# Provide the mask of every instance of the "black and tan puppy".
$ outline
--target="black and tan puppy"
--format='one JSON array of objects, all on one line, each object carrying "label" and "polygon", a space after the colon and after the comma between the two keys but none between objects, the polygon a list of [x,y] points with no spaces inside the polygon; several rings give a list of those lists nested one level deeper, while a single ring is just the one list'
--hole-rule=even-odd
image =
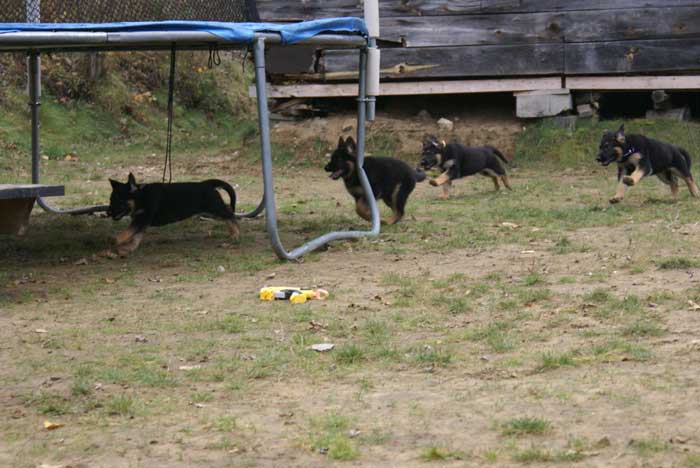
[{"label": "black and tan puppy", "polygon": [[[107,214],[116,220],[130,215],[131,221],[129,227],[116,236],[117,251],[121,255],[125,255],[136,250],[142,239],[144,231],[150,226],[161,226],[183,220],[198,214],[202,214],[225,220],[232,237],[239,238],[239,228],[235,216],[236,195],[231,185],[223,181],[214,179],[201,182],[137,184],[134,176],[130,172],[127,183],[123,183],[110,179],[112,190]],[[223,189],[230,196],[230,206],[226,205],[217,189]]]},{"label": "black and tan puppy", "polygon": [[444,172],[436,178],[429,181],[432,186],[443,186],[443,198],[447,199],[449,195],[449,188],[453,180],[476,174],[480,174],[492,179],[496,190],[500,190],[499,179],[508,190],[512,190],[507,174],[501,162],[508,164],[508,161],[502,153],[492,146],[469,147],[456,143],[446,144],[433,136],[427,136],[423,143],[422,156],[420,167],[426,171],[436,166]]},{"label": "black and tan puppy", "polygon": [[[425,180],[425,173],[416,171],[404,162],[388,157],[368,157],[364,159],[364,169],[372,189],[374,198],[381,199],[391,208],[393,215],[386,224],[393,224],[402,219],[408,197],[415,187],[416,182]],[[335,180],[342,178],[348,192],[355,198],[357,214],[367,220],[371,220],[371,212],[366,200],[365,193],[359,179],[356,158],[356,145],[351,136],[344,140],[341,136],[337,147],[332,154],[330,162],[324,168],[326,172],[331,172],[330,177]]]},{"label": "black and tan puppy", "polygon": [[637,134],[626,135],[623,124],[616,133],[605,131],[601,140],[596,161],[605,166],[615,162],[618,167],[618,185],[615,195],[608,201],[613,204],[622,201],[627,187],[635,185],[647,176],[656,175],[661,181],[670,186],[673,195],[676,196],[679,188],[678,179],[683,179],[693,197],[698,197],[698,189],[694,182],[690,169],[691,165],[690,155],[682,148]]}]

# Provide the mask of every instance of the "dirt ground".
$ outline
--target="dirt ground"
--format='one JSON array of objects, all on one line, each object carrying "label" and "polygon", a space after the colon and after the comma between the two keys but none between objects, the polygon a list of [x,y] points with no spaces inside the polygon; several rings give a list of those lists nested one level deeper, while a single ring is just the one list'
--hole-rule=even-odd
[{"label": "dirt ground", "polygon": [[[458,182],[451,200],[438,200],[438,189],[420,183],[410,198],[406,220],[375,239],[336,243],[298,263],[277,261],[268,245],[263,218],[243,221],[241,242],[230,242],[222,225],[196,219],[148,233],[141,248],[127,259],[108,259],[95,254],[110,246],[110,236],[123,226],[98,218],[62,218],[36,213],[28,237],[3,241],[0,298],[0,465],[21,467],[162,466],[518,466],[524,464],[557,464],[563,466],[700,466],[700,305],[697,205],[685,192],[675,202],[657,181],[643,181],[620,206],[609,207],[606,201],[615,188],[612,173],[593,167],[549,170],[520,161],[513,173],[514,193],[494,193],[490,180],[473,178]],[[364,227],[340,182],[330,180],[319,168],[306,167],[276,174],[281,231],[288,248],[329,229]],[[497,112],[492,116],[453,115],[456,136],[467,143],[495,143],[512,155],[521,122]],[[275,140],[303,142],[321,134],[329,147],[355,123],[350,116],[275,125]],[[424,133],[439,133],[435,121],[384,116],[372,132],[399,135],[401,153],[411,155]],[[256,293],[262,285],[301,285],[327,288],[331,298],[299,305],[259,302]],[[257,168],[233,164],[239,192],[245,206],[256,204]],[[232,169],[225,155],[213,155],[188,164],[185,176],[197,178]],[[107,170],[112,177],[133,169],[140,179],[157,177],[144,166],[116,160]],[[88,193],[109,194],[104,179],[85,184],[69,203]],[[322,354],[308,349],[313,343],[334,343],[335,349]],[[45,421],[62,425],[54,430],[44,428]]]}]

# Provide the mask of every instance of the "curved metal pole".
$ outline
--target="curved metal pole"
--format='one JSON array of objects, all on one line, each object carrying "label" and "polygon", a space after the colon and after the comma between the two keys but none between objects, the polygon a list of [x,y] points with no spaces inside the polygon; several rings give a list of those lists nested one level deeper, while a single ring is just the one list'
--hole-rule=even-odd
[{"label": "curved metal pole", "polygon": [[247,212],[239,213],[235,213],[236,217],[241,218],[254,218],[256,217],[264,211],[265,207],[265,198],[263,194],[263,197],[257,207],[251,211],[246,213]]},{"label": "curved metal pole", "polygon": [[[38,52],[31,52],[29,55],[28,66],[29,70],[29,94],[30,100],[29,105],[31,109],[31,128],[32,182],[34,184],[40,184],[40,179],[39,170],[40,164],[39,131],[40,81],[40,65]],[[76,215],[107,211],[109,205],[101,205],[84,207],[69,209],[61,209],[55,208],[50,205],[41,197],[37,195],[36,202],[41,208],[48,212],[56,214],[69,214]]]},{"label": "curved metal pole", "polygon": [[365,93],[366,87],[365,83],[367,55],[366,48],[361,49],[360,56],[358,110],[357,145],[357,164],[360,181],[367,198],[367,203],[370,208],[372,217],[372,229],[368,231],[341,231],[331,232],[314,239],[289,252],[286,251],[280,240],[277,224],[272,165],[269,119],[267,100],[265,68],[265,45],[264,38],[258,38],[254,44],[255,73],[257,97],[258,115],[261,137],[261,153],[264,187],[264,198],[266,214],[266,227],[274,250],[279,258],[290,260],[295,259],[324,245],[331,241],[345,239],[379,235],[380,223],[379,213],[372,190],[363,168],[364,155],[366,99]]}]

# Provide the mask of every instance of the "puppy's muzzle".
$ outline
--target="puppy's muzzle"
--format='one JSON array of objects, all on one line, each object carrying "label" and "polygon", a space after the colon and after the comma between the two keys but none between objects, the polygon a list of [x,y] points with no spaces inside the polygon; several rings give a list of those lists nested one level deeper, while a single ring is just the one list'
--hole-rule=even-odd
[{"label": "puppy's muzzle", "polygon": [[614,156],[612,157],[600,154],[596,157],[596,161],[603,166],[607,166],[615,160]]},{"label": "puppy's muzzle", "polygon": [[422,159],[419,164],[419,168],[420,168],[427,171],[428,170],[432,168],[435,164],[434,162],[426,159]]}]

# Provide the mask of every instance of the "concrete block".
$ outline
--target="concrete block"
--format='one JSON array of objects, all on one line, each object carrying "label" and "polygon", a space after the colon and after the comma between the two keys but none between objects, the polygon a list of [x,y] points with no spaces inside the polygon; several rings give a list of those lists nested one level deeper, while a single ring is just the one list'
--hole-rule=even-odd
[{"label": "concrete block", "polygon": [[540,93],[536,94],[524,93],[520,93],[516,94],[516,116],[520,118],[532,118],[556,116],[561,113],[573,109],[573,102],[571,94],[567,92],[565,93],[548,94]]},{"label": "concrete block", "polygon": [[576,105],[577,114],[581,117],[591,117],[595,115],[596,111],[592,105],[588,104],[582,104],[577,106]]},{"label": "concrete block", "polygon": [[691,114],[689,107],[681,107],[683,108],[678,108],[666,110],[649,110],[646,114],[646,118],[651,119],[658,118],[675,120],[680,121],[686,121],[690,120]]}]

